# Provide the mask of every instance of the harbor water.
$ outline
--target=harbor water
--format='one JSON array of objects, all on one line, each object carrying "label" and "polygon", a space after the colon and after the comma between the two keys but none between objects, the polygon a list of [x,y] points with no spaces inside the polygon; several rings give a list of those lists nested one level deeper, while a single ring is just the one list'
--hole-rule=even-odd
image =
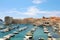
[{"label": "harbor water", "polygon": [[[4,32],[0,32],[0,38],[3,38],[3,36],[13,33],[13,32],[19,30],[17,29],[22,28],[26,26],[29,27],[27,29],[21,32],[18,33],[20,34],[17,34],[13,37],[10,38],[10,40],[23,40],[24,37],[27,33],[29,31],[33,28],[36,27],[31,24],[14,24],[7,27],[12,27],[10,28],[19,26],[19,28],[14,29],[10,31],[6,32],[2,33]],[[42,26],[41,26],[37,28],[33,35],[33,39],[36,40],[38,40],[40,38],[44,38],[44,40],[47,40],[48,38],[48,36],[46,32],[45,34]],[[52,36],[53,34],[53,37],[59,40],[60,40],[59,37],[60,39],[60,35],[58,35],[55,31],[54,33],[52,27],[47,27],[48,31],[51,32]],[[1,24],[0,26],[5,27],[7,26]],[[54,35],[55,35],[56,36],[54,36]]]}]

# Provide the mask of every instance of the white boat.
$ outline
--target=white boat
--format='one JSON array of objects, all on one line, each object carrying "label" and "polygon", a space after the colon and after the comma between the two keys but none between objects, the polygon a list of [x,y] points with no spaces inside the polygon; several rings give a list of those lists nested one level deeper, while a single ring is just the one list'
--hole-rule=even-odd
[{"label": "white boat", "polygon": [[3,38],[10,39],[11,36],[10,35],[6,35],[7,36],[3,36],[5,37]]},{"label": "white boat", "polygon": [[24,40],[33,40],[33,35],[30,31],[25,35]]},{"label": "white boat", "polygon": [[0,38],[0,40],[4,40],[6,39]]},{"label": "white boat", "polygon": [[32,40],[34,38],[31,36],[25,36],[24,40]]},{"label": "white boat", "polygon": [[24,30],[28,28],[27,27],[23,27],[23,28],[18,29],[19,32]]},{"label": "white boat", "polygon": [[60,34],[60,29],[59,32]]},{"label": "white boat", "polygon": [[44,33],[49,33],[48,29],[45,27],[44,28]]},{"label": "white boat", "polygon": [[51,38],[48,38],[48,40],[51,40]]},{"label": "white boat", "polygon": [[5,38],[0,38],[0,40],[8,40]]},{"label": "white boat", "polygon": [[52,37],[51,33],[48,33],[48,37],[51,38]]},{"label": "white boat", "polygon": [[4,27],[2,26],[0,26],[0,29],[4,29]]},{"label": "white boat", "polygon": [[49,31],[48,30],[44,30],[44,33],[49,33]]},{"label": "white boat", "polygon": [[16,35],[14,34],[8,34],[12,37]]},{"label": "white boat", "polygon": [[33,28],[31,31],[34,32],[36,29]]},{"label": "white boat", "polygon": [[20,32],[14,31],[13,34],[18,34]]},{"label": "white boat", "polygon": [[8,32],[9,30],[9,28],[4,28],[6,29],[0,30],[2,32]]},{"label": "white boat", "polygon": [[21,29],[18,30],[19,32],[23,30]]},{"label": "white boat", "polygon": [[44,38],[40,38],[37,40],[44,40]]},{"label": "white boat", "polygon": [[53,31],[57,31],[58,30],[55,26],[51,27],[53,28]]}]

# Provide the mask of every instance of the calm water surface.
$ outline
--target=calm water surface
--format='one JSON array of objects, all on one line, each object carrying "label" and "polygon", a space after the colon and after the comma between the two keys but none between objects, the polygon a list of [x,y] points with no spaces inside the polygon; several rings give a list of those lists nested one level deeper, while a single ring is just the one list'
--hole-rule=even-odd
[{"label": "calm water surface", "polygon": [[[12,36],[10,40],[23,40],[23,39],[27,32],[31,30],[34,26],[31,24],[15,24],[8,26],[11,27],[15,27],[19,25],[20,28],[27,26],[29,28],[23,31],[18,34],[16,34],[13,38]],[[33,36],[34,40],[39,40],[37,39],[41,37],[44,38],[44,40],[47,40],[48,36],[45,32],[44,34],[43,27],[39,26],[41,27],[38,27],[36,31],[34,32]],[[58,35],[58,34],[53,32],[52,30],[54,30],[50,27],[47,27],[50,33],[51,32],[54,38],[56,36],[57,36],[57,39],[60,40],[59,37],[60,39],[60,35]],[[13,29],[15,30],[12,30],[8,32],[2,33],[0,31],[0,38],[4,38],[2,37],[11,33],[14,33],[12,32],[17,30],[18,29]],[[0,26],[2,26],[6,27],[7,26],[1,25]],[[54,36],[54,35],[55,35],[55,36]]]}]

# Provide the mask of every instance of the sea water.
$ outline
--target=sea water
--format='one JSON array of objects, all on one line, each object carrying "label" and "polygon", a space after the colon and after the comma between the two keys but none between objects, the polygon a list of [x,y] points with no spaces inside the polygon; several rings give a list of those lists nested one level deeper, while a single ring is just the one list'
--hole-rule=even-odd
[{"label": "sea water", "polygon": [[[17,34],[13,37],[10,38],[10,40],[23,40],[23,39],[27,32],[31,30],[31,29],[35,27],[36,26],[34,26],[31,24],[12,24],[14,25],[10,25],[9,27],[13,27],[20,26],[18,27],[22,28],[26,26],[29,28],[21,32],[18,33],[20,34]],[[46,33],[45,34],[42,26],[41,26],[37,28],[33,35],[34,40],[38,40],[40,38],[44,38],[44,40],[47,40],[48,36]],[[12,30],[8,32],[2,33],[0,31],[0,38],[3,38],[3,36],[10,34],[19,29],[15,29],[13,30]],[[56,34],[51,30],[54,30],[50,27],[47,27],[48,31],[53,33],[51,34],[53,35],[58,35],[56,36],[60,37],[58,34]],[[5,25],[4,27],[6,27]],[[58,40],[60,40],[59,38]]]}]

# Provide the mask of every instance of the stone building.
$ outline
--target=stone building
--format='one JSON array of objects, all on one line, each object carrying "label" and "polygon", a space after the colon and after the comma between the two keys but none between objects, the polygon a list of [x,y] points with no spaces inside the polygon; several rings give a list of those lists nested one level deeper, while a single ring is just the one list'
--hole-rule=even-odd
[{"label": "stone building", "polygon": [[50,26],[51,26],[52,23],[50,18],[43,17],[41,20],[42,20],[43,25]]},{"label": "stone building", "polygon": [[10,23],[17,24],[34,24],[38,25],[42,24],[47,25],[56,25],[56,23],[59,23],[60,19],[60,17],[51,17],[45,18],[47,17],[39,18],[30,18],[18,19],[13,19],[12,17],[6,16],[5,19],[5,24],[12,24]]},{"label": "stone building", "polygon": [[14,18],[7,16],[5,18],[5,24],[7,24],[7,25],[12,23],[12,19]]},{"label": "stone building", "polygon": [[21,19],[13,19],[12,22],[12,24],[21,24]]},{"label": "stone building", "polygon": [[23,19],[24,21],[25,22],[29,24],[33,24],[35,19],[33,18],[27,18]]}]

